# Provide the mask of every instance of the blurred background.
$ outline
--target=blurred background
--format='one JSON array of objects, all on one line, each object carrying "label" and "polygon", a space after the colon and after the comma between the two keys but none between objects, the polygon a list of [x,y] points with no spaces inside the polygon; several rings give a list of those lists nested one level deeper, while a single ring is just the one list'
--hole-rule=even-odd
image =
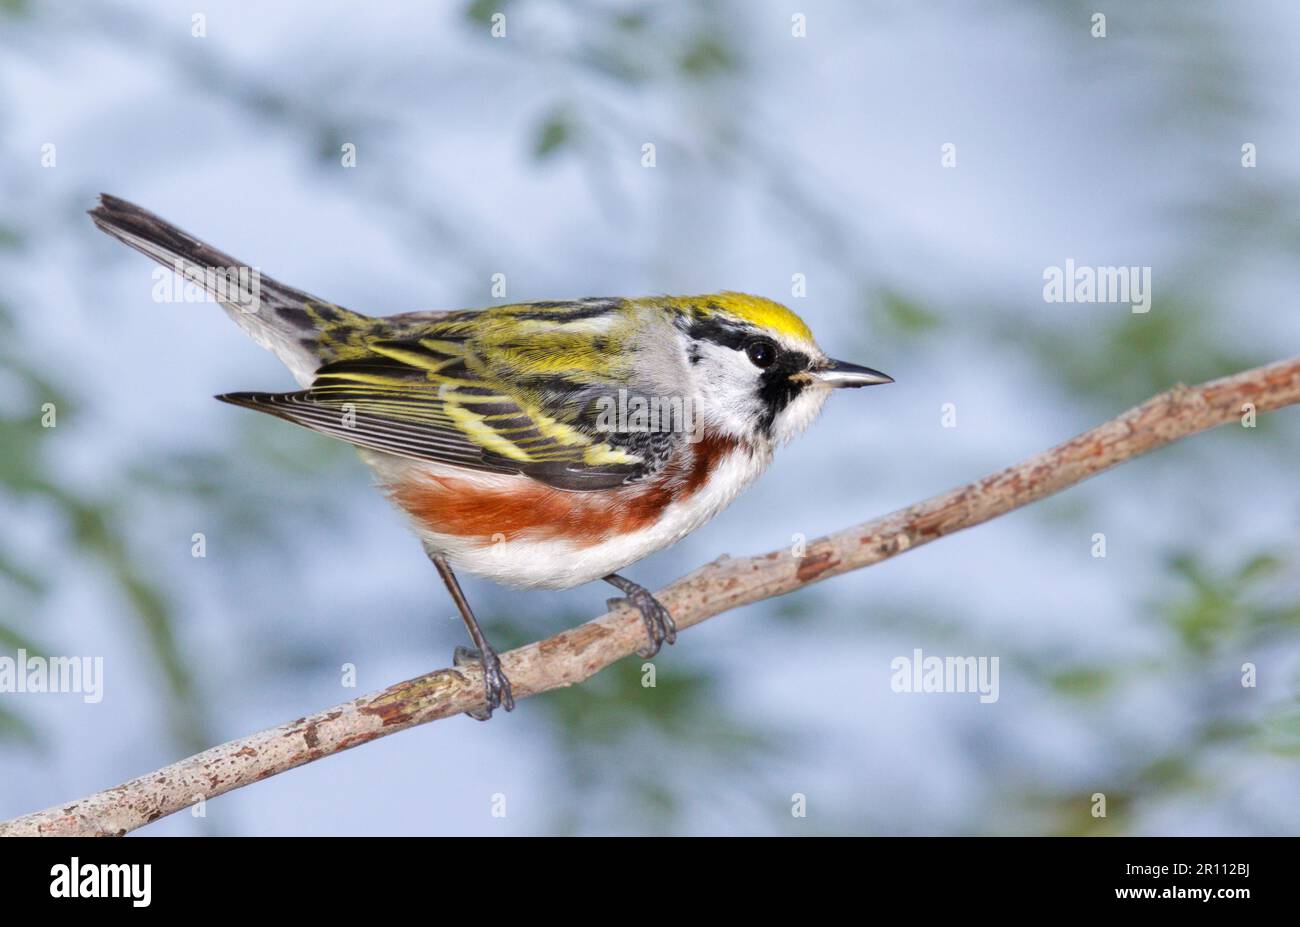
[{"label": "blurred background", "polygon": [[[437,576],[350,447],[210,399],[222,391],[290,388],[290,376],[211,305],[154,302],[153,264],[94,230],[84,213],[101,189],[134,200],[278,279],[373,314],[492,304],[492,275],[505,274],[508,301],[742,289],[791,304],[830,353],[889,371],[897,385],[832,398],[822,419],[717,521],[628,572],[653,589],[718,555],[764,552],[902,507],[1043,450],[1167,388],[1296,354],[1300,239],[1300,8],[1280,1],[1112,4],[1104,38],[1093,37],[1095,3],[735,2],[205,3],[196,11],[169,2],[0,2],[0,651],[104,657],[104,701],[87,705],[78,694],[0,694],[0,819],[86,795],[210,746],[445,665],[465,633]],[[625,660],[582,686],[528,700],[488,724],[449,718],[316,763],[154,823],[141,834],[857,833],[880,834],[1274,834],[1300,831],[1300,509],[1295,480],[1300,412],[1289,410],[1182,442],[1025,510],[871,568],[705,622],[656,659],[657,687],[643,689],[640,659]],[[501,649],[554,633],[603,611],[607,587],[521,594],[467,577],[467,592]],[[1043,270],[1075,262],[1153,267],[1153,308],[1044,302]],[[890,660],[913,653],[999,657],[1001,698],[891,692]],[[42,404],[56,406],[57,427],[41,427]],[[1245,662],[1257,666],[1258,686],[1242,687]]]}]

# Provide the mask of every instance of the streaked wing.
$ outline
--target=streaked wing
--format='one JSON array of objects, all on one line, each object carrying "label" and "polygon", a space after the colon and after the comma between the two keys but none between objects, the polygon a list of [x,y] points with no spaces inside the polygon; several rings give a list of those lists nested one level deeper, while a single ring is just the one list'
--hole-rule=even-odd
[{"label": "streaked wing", "polygon": [[364,353],[320,367],[309,390],[290,393],[232,393],[216,398],[271,414],[355,445],[416,460],[427,460],[481,472],[520,473],[555,487],[570,490],[611,489],[645,473],[644,459],[627,449],[610,444],[580,422],[561,422],[473,372],[464,338],[453,325],[441,330],[435,323],[424,337],[366,341]]}]

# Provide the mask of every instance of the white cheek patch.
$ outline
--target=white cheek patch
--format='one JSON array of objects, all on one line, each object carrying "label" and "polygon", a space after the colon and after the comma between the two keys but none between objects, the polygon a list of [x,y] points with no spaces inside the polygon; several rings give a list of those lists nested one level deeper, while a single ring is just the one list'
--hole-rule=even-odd
[{"label": "white cheek patch", "polygon": [[[764,437],[755,432],[768,411],[760,393],[763,370],[755,366],[745,352],[707,341],[684,342],[682,348],[688,356],[698,356],[698,361],[688,364],[694,390],[696,421],[725,434],[750,440],[760,440]],[[818,416],[829,394],[829,389],[813,384],[800,391],[774,418],[770,438],[774,444],[784,444],[799,434]],[[777,338],[781,348],[810,356],[815,363],[825,359],[815,345],[789,343]]]},{"label": "white cheek patch", "polygon": [[699,360],[690,366],[695,382],[695,399],[697,407],[697,419],[726,434],[743,437],[749,436],[763,413],[763,405],[757,394],[760,372],[743,352],[708,342],[697,342],[693,347],[698,352]]}]

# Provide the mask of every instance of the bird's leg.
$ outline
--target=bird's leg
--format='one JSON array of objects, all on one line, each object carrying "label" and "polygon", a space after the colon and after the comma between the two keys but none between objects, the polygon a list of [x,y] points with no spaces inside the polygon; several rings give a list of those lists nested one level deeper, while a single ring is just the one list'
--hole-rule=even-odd
[{"label": "bird's leg", "polygon": [[[647,658],[656,655],[665,641],[670,645],[676,642],[676,626],[668,610],[644,587],[618,574],[610,574],[603,579],[625,593],[626,601],[639,611],[645,624],[649,640],[648,647],[638,651],[639,655]],[[622,600],[612,598],[608,603],[611,607]]]},{"label": "bird's leg", "polygon": [[495,708],[502,707],[507,711],[513,710],[514,703],[510,682],[502,670],[498,654],[486,639],[446,558],[440,553],[426,551],[437,569],[458,609],[476,648],[474,652],[459,646],[455,652],[454,665],[462,666],[469,662],[478,662],[482,665],[487,706],[484,712],[467,712],[477,720],[489,720]]}]

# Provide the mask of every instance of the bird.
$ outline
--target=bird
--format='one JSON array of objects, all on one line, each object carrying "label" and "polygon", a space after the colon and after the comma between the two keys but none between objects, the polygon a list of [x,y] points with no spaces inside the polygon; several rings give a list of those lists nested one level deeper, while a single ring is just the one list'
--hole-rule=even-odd
[{"label": "bird", "polygon": [[455,649],[455,665],[479,664],[483,674],[484,706],[467,714],[484,721],[498,708],[514,709],[512,686],[459,584],[457,570],[517,588],[569,588],[601,579],[614,586],[643,619],[648,642],[637,652],[650,658],[677,638],[673,617],[649,590],[620,574],[625,567],[678,541],[720,512],[768,468],[775,450],[814,422],[832,390],[894,382],[876,369],[828,358],[801,317],[779,302],[731,290],[696,296],[611,297],[499,304],[480,309],[408,312],[384,317],[361,314],[279,283],[129,201],[104,193],[89,214],[96,227],[198,285],[257,343],[275,353],[300,387],[294,391],[225,393],[216,399],[277,417],[355,446],[382,490],[406,517],[452,597],[475,647]]}]

